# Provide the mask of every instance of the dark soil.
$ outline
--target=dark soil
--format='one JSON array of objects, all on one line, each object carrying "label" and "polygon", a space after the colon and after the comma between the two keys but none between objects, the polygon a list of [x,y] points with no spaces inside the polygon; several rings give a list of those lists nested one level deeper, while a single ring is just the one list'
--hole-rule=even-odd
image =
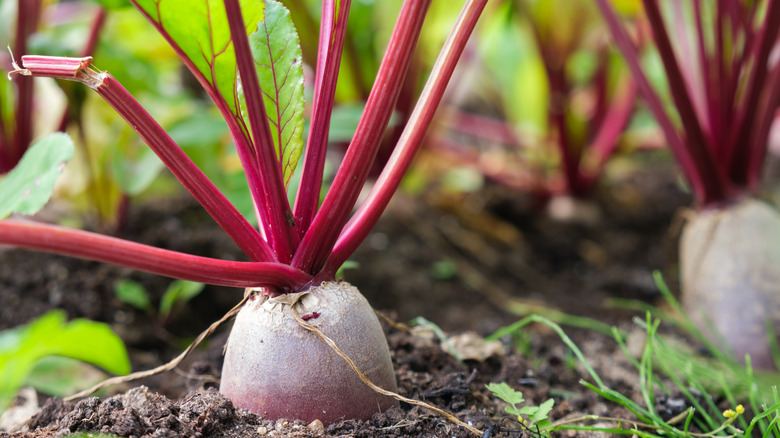
[{"label": "dark soil", "polygon": [[[345,273],[345,279],[359,287],[373,305],[401,323],[421,315],[452,335],[474,332],[482,337],[519,319],[517,305],[538,306],[593,318],[631,331],[633,312],[608,307],[609,299],[622,298],[657,304],[660,297],[651,277],[652,270],[673,268],[675,236],[669,231],[677,210],[690,200],[675,187],[673,176],[661,177],[656,171],[614,181],[568,219],[551,219],[531,200],[494,186],[471,195],[445,195],[434,190],[416,199],[400,195],[354,257],[361,267]],[[228,332],[222,329],[175,371],[111,390],[116,394],[67,403],[39,394],[43,410],[14,432],[3,436],[24,437],[58,436],[77,430],[138,437],[201,436],[412,436],[429,437],[474,436],[469,432],[428,411],[404,403],[367,421],[349,421],[334,425],[304,424],[294,421],[269,421],[239,410],[217,392],[222,347]],[[556,401],[551,420],[591,414],[631,419],[621,407],[603,400],[578,383],[589,376],[575,363],[559,337],[547,328],[534,326],[526,329],[522,351],[505,342],[501,353],[460,363],[443,350],[437,338],[424,329],[406,330],[385,324],[401,395],[436,405],[491,436],[533,436],[502,409],[506,406],[485,389],[486,382],[505,382],[522,392],[529,403],[539,404],[552,396]],[[244,291],[209,287],[168,321],[160,321],[119,301],[112,288],[121,277],[140,281],[157,301],[170,280],[125,269],[13,249],[0,249],[0,329],[21,325],[53,308],[64,308],[72,318],[81,317],[109,323],[126,340],[135,370],[151,368],[176,357],[188,340],[217,320],[239,301]],[[160,247],[225,259],[242,259],[239,250],[190,199],[133,205],[125,237]],[[608,385],[640,401],[636,373],[610,337],[589,330],[570,327],[565,328]]]}]

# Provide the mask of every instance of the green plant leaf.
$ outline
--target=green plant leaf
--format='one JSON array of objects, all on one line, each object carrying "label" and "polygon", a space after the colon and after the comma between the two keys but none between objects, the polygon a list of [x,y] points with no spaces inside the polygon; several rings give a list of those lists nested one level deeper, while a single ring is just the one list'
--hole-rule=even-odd
[{"label": "green plant leaf", "polygon": [[486,385],[486,388],[502,400],[514,406],[515,405],[522,403],[525,401],[523,397],[522,392],[514,389],[504,382],[498,383],[490,383]]},{"label": "green plant leaf", "polygon": [[35,214],[46,204],[51,196],[55,183],[68,160],[73,156],[74,146],[70,137],[63,133],[54,133],[34,143],[27,151],[17,166],[0,181],[0,219],[6,217],[12,213]]},{"label": "green plant leaf", "polygon": [[138,309],[145,311],[151,311],[152,307],[147,290],[141,284],[131,280],[124,279],[116,282],[114,289],[116,296],[122,301]]},{"label": "green plant leaf", "polygon": [[548,128],[549,84],[542,59],[538,52],[532,31],[529,26],[523,26],[515,17],[513,2],[498,3],[495,14],[484,17],[487,21],[482,23],[479,41],[479,50],[485,62],[485,67],[494,79],[493,90],[498,92],[508,121],[517,125],[532,135],[545,136]]},{"label": "green plant leaf", "polygon": [[517,415],[523,415],[528,416],[529,422],[533,424],[539,423],[541,421],[546,420],[549,414],[553,407],[554,403],[554,399],[549,399],[538,406],[524,406],[517,410]]},{"label": "green plant leaf", "polygon": [[552,421],[548,419],[544,419],[535,423],[538,428],[543,430],[551,426],[552,425]]},{"label": "green plant leaf", "polygon": [[458,273],[458,269],[457,265],[453,260],[449,259],[445,259],[434,263],[431,268],[432,274],[434,279],[439,280],[450,280],[454,278]]},{"label": "green plant leaf", "polygon": [[505,412],[520,419],[523,414],[523,412],[519,409],[515,407],[511,406],[507,406],[506,408],[505,406]]},{"label": "green plant leaf", "polygon": [[539,405],[537,411],[533,415],[530,420],[534,423],[538,423],[542,421],[547,419],[549,414],[552,410],[554,405],[554,399],[549,399]]},{"label": "green plant leaf", "polygon": [[170,285],[161,299],[159,313],[160,317],[164,319],[168,317],[176,304],[187,302],[202,292],[205,284],[182,280],[175,280]]},{"label": "green plant leaf", "polygon": [[532,406],[528,405],[530,406],[524,406],[517,409],[518,414],[522,415],[526,415],[529,416],[534,414],[538,411],[539,407],[537,406]]},{"label": "green plant leaf", "polygon": [[127,374],[130,370],[130,363],[124,345],[121,340],[106,324],[80,319],[67,322],[64,311],[54,310],[40,317],[28,325],[5,331],[0,333],[0,409],[4,409],[12,399],[38,361],[46,356],[61,356],[75,359],[95,365],[113,374]]},{"label": "green plant leaf", "polygon": [[289,12],[282,4],[273,0],[266,0],[265,19],[257,25],[257,31],[250,34],[249,40],[258,75],[259,83],[263,93],[264,103],[269,118],[276,154],[281,161],[285,186],[288,186],[303,148],[304,119],[303,115],[305,102],[303,91],[304,76],[302,65],[302,54],[299,37]]},{"label": "green plant leaf", "polygon": [[[223,2],[204,0],[133,0],[137,5],[181,53],[189,59],[211,88],[236,119],[241,120],[240,102],[236,58]],[[263,16],[264,3],[259,0],[240,0],[243,18],[247,29],[256,29]]]}]

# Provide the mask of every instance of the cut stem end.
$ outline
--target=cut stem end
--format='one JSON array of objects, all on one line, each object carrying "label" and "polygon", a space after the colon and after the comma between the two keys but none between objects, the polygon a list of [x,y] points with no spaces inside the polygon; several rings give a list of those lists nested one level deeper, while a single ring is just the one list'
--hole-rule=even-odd
[{"label": "cut stem end", "polygon": [[13,69],[8,74],[9,81],[18,75],[34,77],[48,77],[59,79],[81,82],[94,89],[101,85],[106,76],[106,73],[102,73],[90,67],[93,57],[83,57],[79,58],[50,56],[30,55],[26,55],[21,58],[21,65],[17,62],[9,48],[11,55]]}]

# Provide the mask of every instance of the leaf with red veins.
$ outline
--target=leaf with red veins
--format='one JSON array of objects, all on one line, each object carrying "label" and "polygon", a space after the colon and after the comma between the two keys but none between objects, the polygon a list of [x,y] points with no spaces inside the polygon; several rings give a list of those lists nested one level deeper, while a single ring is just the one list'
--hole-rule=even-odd
[{"label": "leaf with red veins", "polygon": [[257,24],[256,31],[250,34],[249,40],[271,128],[275,151],[282,167],[285,186],[287,186],[302,152],[304,143],[303,139],[304,121],[303,115],[305,102],[303,91],[304,76],[302,65],[302,53],[298,35],[289,12],[281,3],[271,0],[266,0],[265,20]]},{"label": "leaf with red veins", "polygon": [[[223,0],[132,0],[147,18],[169,42],[195,75],[226,117],[230,115],[232,127],[240,129],[247,140],[250,138],[246,124],[242,119],[236,59]],[[264,3],[260,0],[240,0],[242,13],[247,29],[255,30],[263,18]]]}]

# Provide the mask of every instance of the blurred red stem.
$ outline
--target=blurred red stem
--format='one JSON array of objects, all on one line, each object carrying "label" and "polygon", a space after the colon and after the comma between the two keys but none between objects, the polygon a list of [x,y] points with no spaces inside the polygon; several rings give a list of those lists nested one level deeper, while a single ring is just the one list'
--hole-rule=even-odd
[{"label": "blurred red stem", "polygon": [[[100,34],[106,21],[106,11],[103,7],[98,7],[90,29],[90,33],[80,54],[81,57],[90,57],[94,52],[98,43]],[[63,112],[58,129],[58,131],[65,132],[70,121],[72,108],[66,108]]]},{"label": "blurred red stem", "polygon": [[566,110],[567,103],[569,98],[570,88],[563,68],[558,68],[545,61],[550,89],[549,116],[557,134],[557,144],[563,168],[563,172],[568,192],[576,196],[583,195],[585,191],[583,176],[580,171],[580,164],[582,156],[582,145],[573,144],[569,131]]},{"label": "blurred red stem", "polygon": [[618,139],[623,132],[629,120],[633,110],[637,88],[636,82],[631,79],[628,75],[624,75],[617,87],[613,99],[601,124],[597,125],[598,129],[590,145],[590,153],[593,154],[596,164],[596,168],[593,173],[594,176],[600,175],[609,158],[614,152],[617,146]]},{"label": "blurred red stem", "polygon": [[380,173],[390,156],[407,123],[416,101],[422,70],[421,60],[419,58],[419,54],[416,50],[413,55],[399,94],[394,110],[394,125],[385,136],[382,141],[372,168],[371,174],[372,178]]},{"label": "blurred red stem", "polygon": [[725,170],[715,159],[709,147],[709,143],[698,118],[681,69],[681,65],[676,57],[658,5],[657,0],[642,0],[652,30],[654,39],[664,66],[672,97],[682,122],[686,134],[685,145],[692,159],[694,165],[698,168],[702,181],[702,191],[699,195],[703,205],[724,200],[728,197],[730,190],[726,177]]},{"label": "blurred red stem", "polygon": [[[31,78],[16,77],[14,81],[16,88],[15,115],[16,126],[14,132],[14,140],[9,144],[10,148],[7,155],[6,171],[12,169],[18,162],[32,141],[33,98],[34,88],[34,82]],[[18,16],[14,44],[14,56],[21,56],[26,54],[29,37],[36,31],[39,25],[42,6],[42,0],[18,0],[17,5]]]},{"label": "blurred red stem", "polygon": [[694,161],[685,143],[675,128],[664,107],[658,95],[653,88],[643,70],[639,60],[639,53],[612,6],[608,0],[596,0],[616,44],[625,58],[638,87],[664,134],[675,157],[691,185],[699,205],[703,205],[710,200],[708,195],[710,191],[706,190],[710,183],[702,176],[702,171]]},{"label": "blurred red stem", "polygon": [[608,72],[610,63],[609,60],[609,55],[605,47],[604,50],[597,50],[598,62],[597,69],[594,74],[592,81],[593,87],[595,91],[596,101],[594,106],[593,115],[590,119],[590,124],[594,126],[600,126],[607,112],[609,106],[608,95],[609,97],[608,83],[609,76]]},{"label": "blurred red stem", "polygon": [[769,144],[769,134],[773,123],[776,121],[777,109],[780,104],[780,65],[775,65],[768,80],[768,89],[762,93],[762,97],[759,103],[758,114],[762,115],[755,123],[749,139],[748,144],[752,146],[748,151],[747,168],[747,176],[746,185],[751,189],[755,190],[759,187],[761,173]]},{"label": "blurred red stem", "polygon": [[[757,175],[751,175],[752,170],[751,159],[764,155],[764,151],[768,146],[766,139],[752,136],[756,128],[764,123],[763,119],[770,119],[774,117],[774,112],[770,111],[762,113],[758,112],[759,100],[769,84],[765,81],[769,70],[768,61],[771,50],[776,45],[778,33],[780,26],[780,1],[770,1],[755,45],[746,49],[751,51],[751,70],[747,79],[746,98],[742,103],[736,117],[735,125],[737,129],[732,131],[726,163],[730,166],[728,170],[734,183],[739,186],[748,186],[750,181],[757,181]],[[747,148],[747,153],[737,152],[741,148]],[[770,86],[777,87],[776,83]]]},{"label": "blurred red stem", "polygon": [[463,111],[457,108],[449,107],[445,106],[438,111],[440,115],[437,119],[437,123],[445,124],[447,128],[476,138],[483,139],[488,141],[502,143],[511,146],[517,150],[525,146],[516,133],[511,125],[505,121],[482,115]]}]

